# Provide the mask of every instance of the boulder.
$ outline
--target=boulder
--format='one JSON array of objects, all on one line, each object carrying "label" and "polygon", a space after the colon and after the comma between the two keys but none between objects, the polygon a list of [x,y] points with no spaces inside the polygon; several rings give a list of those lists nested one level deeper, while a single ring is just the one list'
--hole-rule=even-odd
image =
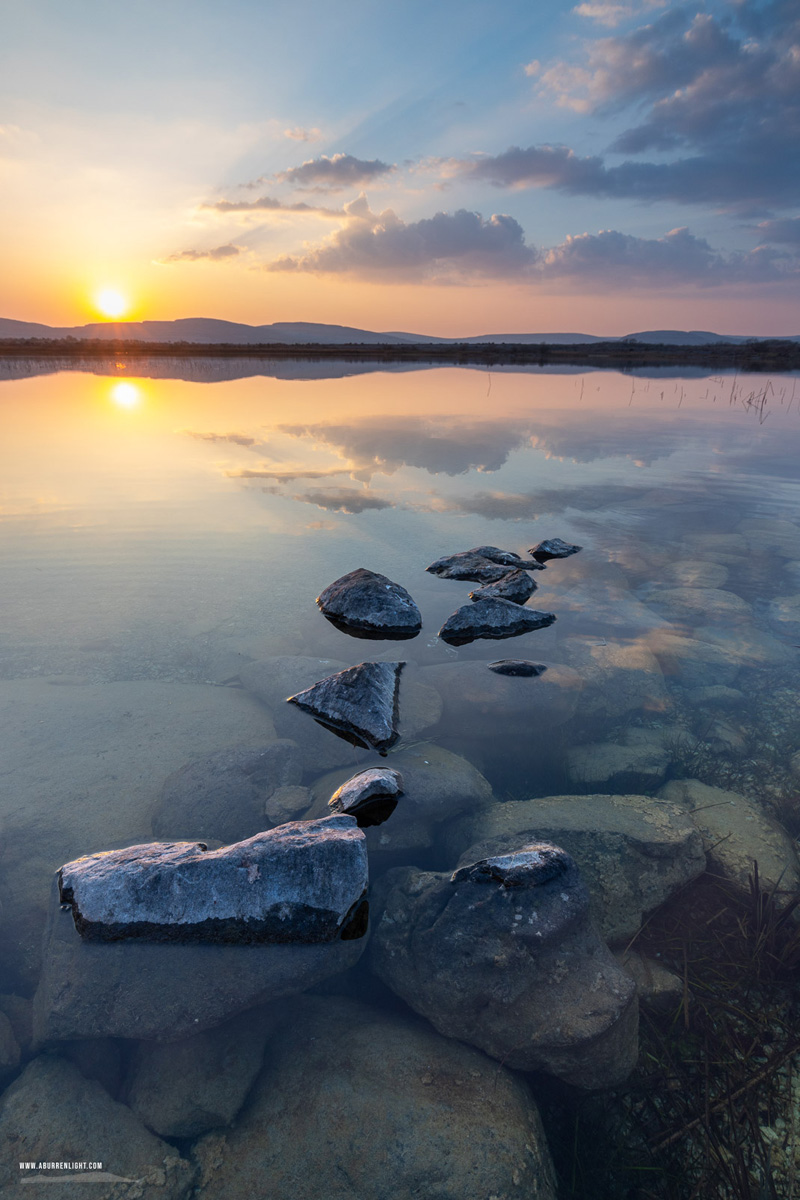
[{"label": "boulder", "polygon": [[223,1135],[211,1133],[194,1148],[201,1174],[197,1200],[246,1200],[267,1195],[272,1200],[417,1200],[421,1197],[454,1200],[517,1196],[535,1200],[556,1200],[555,1179],[537,1111],[525,1081],[469,1047],[440,1037],[422,1022],[341,999],[307,997],[293,1004],[284,1027],[268,1048],[266,1066],[234,1128]]},{"label": "boulder", "polygon": [[505,639],[551,625],[555,620],[555,614],[533,610],[503,599],[480,599],[462,607],[449,617],[439,631],[438,637],[450,644],[458,646],[466,644],[480,638],[493,639]]},{"label": "boulder", "polygon": [[534,663],[530,660],[506,659],[496,661],[488,664],[488,669],[496,674],[504,676],[529,678],[541,676],[548,668],[544,665]]},{"label": "boulder", "polygon": [[621,744],[608,742],[579,745],[567,752],[567,771],[571,782],[584,785],[591,790],[606,790],[619,793],[652,791],[663,782],[672,757],[657,730],[629,730]]},{"label": "boulder", "polygon": [[405,663],[400,662],[364,662],[319,681],[310,688],[288,698],[288,703],[293,704],[340,737],[356,745],[386,753],[400,735],[397,727],[400,674]]},{"label": "boulder", "polygon": [[589,897],[570,856],[556,846],[537,842],[519,845],[513,852],[467,862],[451,875],[400,867],[388,873],[379,885],[372,945],[370,962],[381,979],[444,1035],[474,1045],[510,1067],[551,1073],[574,1085],[587,1088],[611,1087],[623,1082],[636,1063],[638,1029],[635,987],[600,941],[589,919]]},{"label": "boulder", "polygon": [[[74,1066],[57,1056],[41,1056],[33,1060],[0,1100],[0,1196],[16,1195],[22,1183],[47,1180],[46,1195],[58,1200],[97,1200],[101,1196],[110,1200],[184,1200],[194,1183],[195,1170],[174,1147],[154,1136],[128,1107],[111,1099],[98,1082],[85,1079]],[[72,1168],[21,1173],[19,1162],[70,1163]]]},{"label": "boulder", "polygon": [[703,872],[706,864],[701,837],[685,808],[669,801],[642,796],[579,795],[553,797],[501,804],[452,824],[445,841],[453,858],[461,852],[463,863],[513,851],[530,841],[546,840],[565,849],[575,861],[588,890],[594,914],[604,939],[613,944],[627,941],[638,931],[644,918],[680,888]]},{"label": "boulder", "polygon": [[745,892],[749,892],[749,879],[757,861],[760,886],[767,891],[777,889],[777,901],[789,902],[800,890],[800,865],[794,841],[778,823],[766,815],[758,803],[739,794],[703,784],[696,780],[674,780],[664,786],[657,795],[665,800],[685,807],[701,834],[708,859],[709,870],[728,880]]},{"label": "boulder", "polygon": [[608,637],[611,629],[616,637],[635,638],[650,630],[667,627],[667,622],[650,607],[639,600],[626,588],[610,583],[600,583],[594,580],[587,580],[578,583],[563,593],[548,593],[539,599],[542,604],[558,603],[559,614],[570,614],[568,628],[570,632],[585,633],[596,633],[598,638]]},{"label": "boulder", "polygon": [[278,788],[288,785],[299,785],[302,773],[302,759],[296,743],[283,738],[256,749],[236,748],[219,751],[194,760],[170,775],[165,782],[153,813],[152,826],[154,837],[166,840],[189,839],[208,839],[228,843],[243,840],[263,830],[266,803]]},{"label": "boulder", "polygon": [[746,547],[753,552],[773,551],[778,555],[791,560],[800,558],[800,527],[792,522],[778,518],[749,518],[742,521],[738,528]]},{"label": "boulder", "polygon": [[800,592],[794,595],[778,597],[771,601],[768,608],[768,619],[771,627],[776,634],[789,640],[796,642],[800,637]]},{"label": "boulder", "polygon": [[306,787],[297,785],[283,785],[272,792],[264,804],[264,817],[268,826],[274,826],[297,820],[304,816],[312,801],[311,791]]},{"label": "boulder", "polygon": [[325,617],[340,630],[353,636],[365,638],[401,640],[416,637],[422,627],[422,618],[418,607],[406,589],[382,575],[360,567],[341,577],[324,589],[317,598],[316,602]]},{"label": "boulder", "polygon": [[230,1124],[239,1112],[252,1085],[261,1070],[265,1046],[275,1027],[277,1016],[275,1007],[253,1009],[210,1031],[169,1043],[139,1043],[132,1056],[126,1101],[149,1129],[162,1136],[172,1138],[196,1138],[212,1129]]},{"label": "boulder", "polygon": [[523,570],[518,569],[510,572],[494,583],[490,583],[470,592],[469,596],[472,601],[476,601],[484,599],[503,599],[521,605],[527,601],[536,589],[537,585],[529,573]]},{"label": "boulder", "polygon": [[684,996],[684,981],[653,958],[646,957],[633,950],[627,949],[616,954],[615,958],[619,965],[635,982],[639,999],[642,1006],[658,1013],[674,1013]]},{"label": "boulder", "polygon": [[698,707],[716,709],[735,709],[743,706],[747,703],[745,694],[737,689],[720,685],[705,686],[687,689],[686,698],[691,705]]},{"label": "boulder", "polygon": [[132,941],[106,943],[86,941],[79,936],[69,909],[61,911],[55,891],[44,944],[41,978],[34,1000],[34,1040],[36,1044],[80,1038],[118,1037],[157,1041],[174,1041],[213,1027],[242,1012],[276,998],[301,992],[355,965],[366,945],[366,937],[320,944],[261,944],[241,945],[157,943]]},{"label": "boulder", "polygon": [[366,843],[354,817],[339,814],[317,821],[290,823],[211,852],[204,843],[155,843],[85,856],[63,866],[57,874],[61,904],[70,906],[77,931],[88,941],[114,942],[129,939],[163,942],[312,944],[363,936],[366,926],[362,911],[368,883]]},{"label": "boulder", "polygon": [[392,813],[403,790],[403,779],[398,771],[388,768],[367,768],[346,781],[335,791],[328,802],[329,810],[353,816],[361,829],[382,824]]},{"label": "boulder", "polygon": [[752,609],[749,603],[731,591],[708,587],[680,587],[676,588],[656,588],[649,590],[646,597],[648,604],[659,610],[665,611],[672,619],[743,624],[752,618]]},{"label": "boulder", "polygon": [[729,571],[724,565],[713,561],[694,559],[685,559],[665,564],[663,572],[663,580],[669,584],[680,587],[695,588],[723,588],[728,579]]},{"label": "boulder", "polygon": [[740,669],[740,663],[728,655],[723,648],[706,641],[679,636],[674,633],[658,631],[648,639],[650,648],[658,660],[665,676],[672,678],[686,688],[726,686],[734,681]]},{"label": "boulder", "polygon": [[580,551],[582,547],[567,543],[559,538],[543,540],[536,546],[531,548],[529,552],[538,563],[545,563],[550,560],[566,558],[575,554]]},{"label": "boulder", "polygon": [[[365,830],[369,857],[424,849],[431,846],[436,836],[437,828],[454,818],[486,807],[493,799],[490,785],[481,773],[464,758],[434,744],[426,744],[391,753],[391,762],[402,775],[403,797],[390,820],[384,826]],[[341,770],[322,777],[313,785],[314,803],[311,814],[321,815],[329,811],[328,798],[349,776]]]},{"label": "boulder", "polygon": [[624,641],[583,636],[571,636],[559,644],[565,660],[583,678],[584,686],[580,701],[581,715],[613,719],[632,711],[661,712],[671,706],[659,660],[642,640]]}]

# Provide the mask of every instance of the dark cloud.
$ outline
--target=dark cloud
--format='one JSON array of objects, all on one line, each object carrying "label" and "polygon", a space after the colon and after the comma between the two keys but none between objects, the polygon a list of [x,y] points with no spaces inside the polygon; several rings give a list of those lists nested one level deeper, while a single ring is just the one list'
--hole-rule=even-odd
[{"label": "dark cloud", "polygon": [[236,433],[226,433],[204,432],[188,430],[181,430],[183,434],[198,440],[214,442],[227,442],[246,447],[251,447],[256,445],[257,439],[247,435]]},{"label": "dark cloud", "polygon": [[362,160],[348,154],[339,153],[330,157],[323,155],[316,159],[307,160],[301,165],[279,173],[275,178],[280,182],[289,184],[301,190],[323,191],[337,191],[345,188],[362,186],[396,170],[394,165],[377,160]]},{"label": "dark cloud", "polygon": [[342,273],[366,276],[413,278],[450,278],[465,275],[498,278],[518,276],[531,268],[537,259],[536,251],[526,244],[522,227],[511,216],[495,214],[486,221],[480,214],[461,209],[452,214],[442,212],[416,222],[406,223],[391,210],[378,214],[371,213],[364,197],[346,206],[350,222],[327,242],[299,256],[284,256],[269,264],[269,270]]},{"label": "dark cloud", "polygon": [[757,228],[763,241],[777,244],[800,245],[800,217],[767,220],[760,223]]},{"label": "dark cloud", "polygon": [[394,502],[375,495],[366,490],[342,488],[329,488],[309,491],[292,496],[291,498],[326,510],[354,514],[369,510],[379,510],[395,507]]},{"label": "dark cloud", "polygon": [[320,479],[329,478],[344,474],[353,474],[346,469],[337,468],[322,470],[305,469],[285,470],[268,468],[258,469],[243,468],[224,472],[228,478],[251,479],[266,479],[283,484],[288,483],[301,479]]},{"label": "dark cloud", "polygon": [[201,205],[202,209],[225,213],[251,212],[282,212],[321,215],[340,218],[344,215],[342,209],[332,209],[308,204],[304,202],[286,203],[278,199],[266,195],[252,201],[238,201],[222,200],[215,202]]},{"label": "dark cloud", "polygon": [[194,249],[186,250],[170,255],[163,261],[168,263],[198,261],[202,260],[219,261],[238,256],[241,250],[238,246],[229,243],[212,249],[203,251]]},{"label": "dark cloud", "polygon": [[460,475],[472,469],[489,472],[499,470],[505,462],[510,452],[526,444],[530,438],[531,426],[529,422],[473,421],[452,417],[377,417],[348,425],[281,426],[281,432],[310,439],[333,447],[354,464],[354,472],[391,474],[404,465],[419,468],[433,474]]}]

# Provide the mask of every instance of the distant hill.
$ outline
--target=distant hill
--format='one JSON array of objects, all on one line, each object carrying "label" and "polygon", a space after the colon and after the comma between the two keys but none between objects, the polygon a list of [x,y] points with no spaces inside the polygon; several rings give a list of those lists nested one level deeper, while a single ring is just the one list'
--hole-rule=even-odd
[{"label": "distant hill", "polygon": [[[136,340],[154,342],[222,343],[236,345],[281,343],[343,345],[465,344],[572,345],[624,341],[672,345],[697,345],[772,340],[741,335],[724,335],[703,331],[654,330],[630,334],[622,338],[604,338],[582,333],[499,333],[457,338],[446,338],[406,332],[376,332],[345,326],[305,322],[280,322],[255,326],[210,318],[188,318],[171,321],[113,322],[92,323],[74,327],[52,327],[44,324],[0,318],[0,339],[24,339],[31,338],[93,340]],[[800,335],[793,335],[780,340],[800,341]]]}]

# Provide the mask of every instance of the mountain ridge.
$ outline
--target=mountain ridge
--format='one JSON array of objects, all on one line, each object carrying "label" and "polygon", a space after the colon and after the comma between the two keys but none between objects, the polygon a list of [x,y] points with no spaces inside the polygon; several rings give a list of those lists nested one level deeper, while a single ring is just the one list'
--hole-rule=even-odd
[{"label": "mountain ridge", "polygon": [[641,343],[694,346],[723,343],[738,344],[754,341],[800,341],[800,334],[777,337],[720,334],[708,331],[652,330],[612,337],[572,332],[536,333],[498,333],[449,338],[401,331],[376,332],[348,326],[309,322],[278,322],[256,326],[213,318],[183,318],[172,321],[98,322],[69,327],[55,327],[36,322],[25,322],[10,318],[0,318],[0,339],[40,339],[113,340],[244,345],[263,344],[398,345],[419,344],[457,345],[504,344],[527,345],[570,345],[633,341]]}]

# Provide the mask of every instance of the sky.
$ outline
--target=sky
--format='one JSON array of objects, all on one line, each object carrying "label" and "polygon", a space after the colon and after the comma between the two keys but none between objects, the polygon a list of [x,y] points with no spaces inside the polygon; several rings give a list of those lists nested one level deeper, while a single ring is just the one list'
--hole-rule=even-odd
[{"label": "sky", "polygon": [[140,320],[203,316],[246,322],[312,321],[452,336],[499,332],[584,332],[606,335],[669,327],[762,335],[800,334],[800,6],[796,0],[708,0],[679,5],[653,0],[600,2],[422,0],[215,0],[1,0],[0,73],[0,316],[64,326],[113,317]]}]

